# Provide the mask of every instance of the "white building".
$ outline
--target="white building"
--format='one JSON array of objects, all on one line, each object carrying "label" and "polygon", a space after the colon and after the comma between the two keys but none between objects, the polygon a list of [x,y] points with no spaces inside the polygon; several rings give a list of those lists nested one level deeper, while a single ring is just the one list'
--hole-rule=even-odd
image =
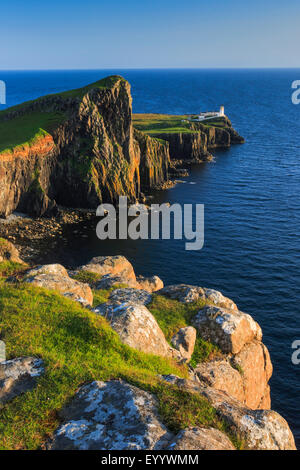
[{"label": "white building", "polygon": [[218,117],[224,117],[225,115],[224,106],[222,105],[221,104],[220,109],[218,112],[203,112],[198,115],[198,119],[195,120],[202,121],[208,119],[212,119]]}]

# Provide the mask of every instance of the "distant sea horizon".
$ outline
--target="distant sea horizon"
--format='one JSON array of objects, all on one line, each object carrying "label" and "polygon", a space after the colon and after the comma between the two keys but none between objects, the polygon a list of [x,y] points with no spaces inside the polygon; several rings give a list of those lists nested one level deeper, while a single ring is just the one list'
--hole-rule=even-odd
[{"label": "distant sea horizon", "polygon": [[123,254],[132,262],[138,274],[160,276],[166,284],[186,283],[215,288],[234,300],[242,310],[252,315],[261,326],[264,334],[264,342],[269,349],[274,369],[271,385],[272,409],[279,412],[288,422],[300,448],[300,365],[291,364],[292,342],[300,338],[300,145],[299,137],[300,107],[292,104],[292,82],[300,79],[300,68],[161,68],[141,69],[107,68],[103,69],[33,70],[0,70],[0,80],[4,80],[7,86],[7,103],[2,109],[43,95],[80,87],[112,74],[122,75],[132,84],[133,112],[140,113],[188,114],[216,108],[221,104],[225,104],[225,112],[238,132],[246,139],[246,144],[215,152],[215,161],[193,166],[189,176],[172,189],[155,194],[156,200],[174,203],[205,204],[205,247],[198,252],[185,252],[183,240],[152,240],[99,242],[95,234],[95,227],[87,227],[84,241],[71,232],[66,234],[69,244],[63,246],[57,238],[57,250],[44,254],[43,262],[58,262],[75,265],[83,264],[93,256],[105,254]]}]

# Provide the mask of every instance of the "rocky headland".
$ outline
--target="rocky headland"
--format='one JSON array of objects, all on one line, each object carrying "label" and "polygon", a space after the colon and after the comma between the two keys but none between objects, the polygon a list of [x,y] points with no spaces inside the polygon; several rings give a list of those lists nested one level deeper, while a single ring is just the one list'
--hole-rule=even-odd
[{"label": "rocky headland", "polygon": [[211,150],[220,147],[228,147],[233,143],[240,143],[244,141],[232,127],[228,118],[205,124],[187,121],[179,116],[174,118],[185,121],[178,129],[172,116],[164,115],[163,120],[168,122],[167,129],[149,130],[149,115],[132,115],[132,101],[129,82],[118,76],[112,76],[80,89],[42,97],[0,112],[0,217],[7,217],[15,210],[36,216],[57,214],[57,205],[72,208],[95,209],[101,202],[116,202],[119,195],[127,195],[131,201],[135,201],[154,188],[169,186],[169,167],[176,174],[175,163],[181,160],[200,161],[211,159]]},{"label": "rocky headland", "polygon": [[122,256],[99,256],[71,271],[58,264],[34,266],[24,265],[13,245],[2,239],[0,244],[1,340],[6,343],[7,360],[0,363],[1,448],[85,449],[112,450],[116,449],[221,450],[250,449],[295,450],[294,438],[285,419],[271,409],[269,380],[272,374],[272,365],[269,353],[262,341],[262,329],[249,314],[242,312],[232,300],[212,289],[184,284],[165,286],[158,276],[148,278],[137,276],[131,263]]}]

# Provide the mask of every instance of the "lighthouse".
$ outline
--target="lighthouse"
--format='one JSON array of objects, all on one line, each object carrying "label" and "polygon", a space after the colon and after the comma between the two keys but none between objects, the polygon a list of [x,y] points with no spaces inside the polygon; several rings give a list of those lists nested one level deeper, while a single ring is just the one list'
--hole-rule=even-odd
[{"label": "lighthouse", "polygon": [[224,112],[224,107],[222,104],[220,107],[219,115],[220,117],[225,115]]}]

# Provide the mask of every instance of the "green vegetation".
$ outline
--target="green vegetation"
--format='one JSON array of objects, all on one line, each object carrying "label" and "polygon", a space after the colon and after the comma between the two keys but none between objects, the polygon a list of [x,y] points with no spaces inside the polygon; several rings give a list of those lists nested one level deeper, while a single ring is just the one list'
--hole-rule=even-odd
[{"label": "green vegetation", "polygon": [[65,117],[64,113],[54,112],[33,112],[16,118],[8,120],[0,120],[0,152],[13,150],[12,149],[17,146],[23,146],[23,147],[32,145],[38,139],[46,135],[49,133],[64,121]]},{"label": "green vegetation", "polygon": [[[174,300],[158,295],[154,295],[151,303],[147,306],[156,319],[166,338],[170,342],[174,334],[181,328],[191,325],[193,317],[196,315],[200,308],[204,308],[205,302],[201,300],[188,304],[184,304],[178,301]],[[198,363],[206,361],[220,354],[219,348],[215,345],[197,336],[194,352],[190,362],[193,367],[197,365]]]},{"label": "green vegetation", "polygon": [[[204,397],[161,381],[158,374],[175,374],[181,377],[187,377],[186,366],[180,366],[169,360],[137,351],[121,343],[119,337],[111,328],[105,319],[85,309],[77,303],[54,292],[22,283],[10,284],[3,282],[8,270],[15,273],[25,268],[14,264],[1,263],[0,270],[2,277],[0,284],[0,325],[1,337],[6,343],[8,358],[23,356],[42,357],[45,367],[45,374],[39,378],[35,389],[20,396],[3,406],[0,412],[0,449],[36,449],[42,447],[59,424],[58,412],[82,384],[95,380],[107,380],[115,378],[121,378],[157,396],[161,416],[166,425],[175,432],[190,426],[205,426],[214,427],[224,431],[234,440],[223,421],[218,417],[215,410]],[[155,296],[151,306],[170,337],[176,326],[184,326],[199,307],[199,303],[192,306],[183,306],[175,301],[170,301],[160,296]],[[111,290],[97,291],[98,301],[106,301]],[[86,272],[80,279],[96,281],[96,277]],[[159,315],[158,308],[165,309]],[[169,317],[163,321],[166,311]],[[172,325],[172,313],[176,317]]]},{"label": "green vegetation", "polygon": [[101,275],[90,271],[82,270],[76,274],[72,276],[74,278],[73,279],[89,284],[93,288],[102,277]]},{"label": "green vegetation", "polygon": [[190,119],[194,116],[182,115],[152,114],[133,114],[133,124],[135,128],[151,136],[158,136],[166,133],[170,134],[175,133],[192,133],[199,132],[202,126],[207,127],[226,127],[227,125],[225,118],[217,118],[213,120],[205,121],[205,124],[201,122],[191,122]]},{"label": "green vegetation", "polygon": [[[0,263],[0,282],[4,280],[6,278],[10,276],[16,275],[20,273],[26,269],[26,265],[10,261],[5,261]],[[1,241],[4,239],[0,239],[0,247],[1,245]]]}]

